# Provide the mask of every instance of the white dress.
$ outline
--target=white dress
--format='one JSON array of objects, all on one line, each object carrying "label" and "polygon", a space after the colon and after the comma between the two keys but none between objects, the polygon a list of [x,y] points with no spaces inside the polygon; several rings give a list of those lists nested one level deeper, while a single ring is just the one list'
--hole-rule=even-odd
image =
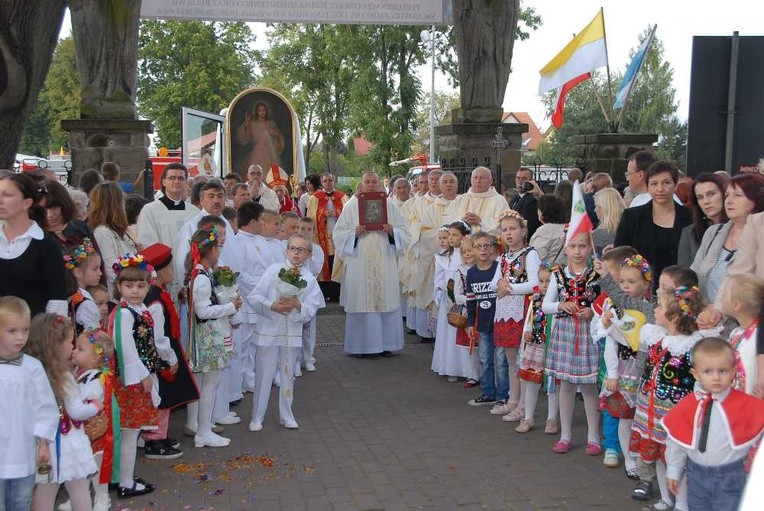
[{"label": "white dress", "polygon": [[68,394],[63,405],[70,422],[68,431],[65,435],[60,427],[55,441],[50,443],[51,463],[51,470],[49,475],[36,475],[36,483],[56,483],[61,484],[67,481],[85,478],[97,472],[98,468],[95,462],[89,439],[80,425],[75,426],[70,421],[83,421],[93,417],[99,412],[96,404],[86,403],[81,394],[80,386],[76,384],[72,374],[67,374],[67,381]]},{"label": "white dress", "polygon": [[456,376],[476,379],[473,368],[468,347],[456,345],[457,329],[447,323],[447,315],[453,304],[448,295],[447,288],[449,279],[454,281],[454,296],[457,303],[464,304],[464,295],[461,301],[456,294],[458,289],[463,289],[462,284],[456,284],[461,278],[459,272],[461,265],[460,249],[456,248],[450,257],[439,255],[435,255],[435,298],[438,305],[438,315],[435,341],[431,369],[441,375]]}]

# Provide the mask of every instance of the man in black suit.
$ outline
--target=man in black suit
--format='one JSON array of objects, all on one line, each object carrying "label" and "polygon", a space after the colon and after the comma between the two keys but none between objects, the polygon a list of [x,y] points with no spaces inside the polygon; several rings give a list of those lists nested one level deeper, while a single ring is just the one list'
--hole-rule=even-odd
[{"label": "man in black suit", "polygon": [[533,175],[531,170],[525,167],[521,167],[516,173],[515,182],[518,193],[509,204],[510,208],[520,213],[527,223],[528,233],[528,240],[532,237],[536,230],[540,225],[537,208],[537,201],[535,193],[540,192],[540,188],[533,180]]}]

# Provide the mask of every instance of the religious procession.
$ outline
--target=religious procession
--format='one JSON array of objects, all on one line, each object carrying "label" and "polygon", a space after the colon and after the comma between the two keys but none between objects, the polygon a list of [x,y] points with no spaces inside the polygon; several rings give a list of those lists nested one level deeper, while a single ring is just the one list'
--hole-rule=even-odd
[{"label": "religious procession", "polygon": [[[368,4],[368,12],[323,13],[316,23],[425,24],[431,28],[416,34],[431,48],[430,154],[401,159],[397,145],[417,123],[407,119],[388,140],[372,129],[384,121],[366,116],[349,143],[373,153],[351,177],[337,141],[352,131],[321,132],[324,173],[305,163],[316,143],[310,97],[262,86],[314,65],[273,65],[280,73],[257,82],[251,73],[209,102],[219,114],[180,105],[169,113],[147,99],[177,48],[149,57],[151,21],[173,19],[284,22],[302,22],[316,13],[249,13],[168,0],[68,2],[72,62],[78,66],[78,118],[54,120],[69,136],[63,172],[16,150],[34,145],[45,112],[33,111],[36,97],[49,112],[69,94],[41,89],[68,6],[57,0],[45,9],[0,6],[22,39],[40,43],[32,50],[0,33],[0,125],[10,142],[0,150],[0,208],[0,511],[96,511],[252,509],[626,509],[695,511],[760,509],[764,477],[764,336],[758,326],[764,313],[764,162],[755,143],[735,133],[735,91],[729,91],[727,137],[716,164],[685,131],[681,165],[667,155],[669,137],[618,131],[658,25],[648,27],[613,96],[602,9],[541,71],[537,96],[549,93],[547,109],[561,139],[566,95],[590,79],[594,95],[577,103],[599,104],[608,133],[584,134],[581,165],[549,167],[520,154],[529,124],[503,109],[514,42],[527,37],[517,19],[536,29],[535,10],[521,11],[520,2],[412,0],[393,7]],[[435,155],[436,22],[451,26],[461,84],[458,106],[443,117],[439,164]],[[385,96],[382,111],[408,108],[409,63],[426,59],[399,54],[394,100]],[[362,72],[315,102],[341,108],[343,92],[376,91]],[[734,33],[728,83],[746,66],[749,40]],[[255,63],[254,56],[209,79],[211,65],[193,70],[198,82],[220,82]],[[161,137],[179,149],[149,150],[152,121],[140,117],[138,106],[155,114]],[[596,88],[602,67],[607,67],[608,106]],[[273,30],[272,42],[316,38]],[[290,463],[285,456],[312,460],[325,471],[311,480],[315,465]],[[694,110],[718,118],[718,105],[695,103]],[[204,45],[229,37],[228,27],[209,33]],[[392,35],[381,30],[365,34],[365,42]],[[354,34],[337,32],[338,50]],[[17,56],[45,63],[30,70]],[[43,26],[47,39],[24,31]],[[195,24],[196,36],[215,24]],[[398,173],[392,166],[422,162]],[[176,94],[163,88],[159,104]],[[310,112],[301,120],[293,103]]]}]

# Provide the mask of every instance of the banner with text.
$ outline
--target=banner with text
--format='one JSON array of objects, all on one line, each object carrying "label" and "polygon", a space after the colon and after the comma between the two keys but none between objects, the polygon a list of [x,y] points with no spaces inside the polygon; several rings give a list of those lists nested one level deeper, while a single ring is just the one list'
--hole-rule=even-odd
[{"label": "banner with text", "polygon": [[423,25],[444,24],[452,22],[451,0],[249,0],[143,0],[140,15],[145,18],[196,19],[215,21],[229,21],[303,23],[369,24],[388,24]]}]

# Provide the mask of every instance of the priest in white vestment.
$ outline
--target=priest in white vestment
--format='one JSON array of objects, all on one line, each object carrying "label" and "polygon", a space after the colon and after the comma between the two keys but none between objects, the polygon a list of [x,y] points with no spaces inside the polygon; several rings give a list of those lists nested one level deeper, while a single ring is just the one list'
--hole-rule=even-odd
[{"label": "priest in white vestment", "polygon": [[[411,276],[411,265],[407,259],[410,255],[410,249],[407,248],[403,254],[399,255],[398,260],[398,274],[401,297],[401,312],[403,316],[407,318],[407,302]],[[405,218],[409,220],[410,214],[407,210],[411,193],[411,185],[405,178],[401,177],[396,180],[392,185],[392,201],[399,209]]]},{"label": "priest in white vestment", "polygon": [[275,192],[266,185],[264,181],[264,170],[258,165],[251,165],[248,169],[247,174],[250,191],[253,201],[262,205],[265,209],[279,212],[280,206],[278,198]]},{"label": "priest in white vestment", "polygon": [[[374,354],[388,355],[403,348],[404,340],[399,287],[397,258],[409,243],[409,233],[407,229],[406,220],[391,199],[387,198],[387,223],[382,231],[366,231],[359,221],[358,200],[351,200],[346,204],[333,232],[336,253],[341,256],[345,264],[345,283],[341,290],[341,303],[345,307],[346,317],[344,348],[347,353],[360,356]],[[367,192],[381,191],[381,183],[376,173],[367,172],[362,175],[362,191]]]},{"label": "priest in white vestment", "polygon": [[505,197],[497,192],[493,186],[492,175],[490,169],[483,167],[476,167],[471,174],[471,186],[468,192],[457,197],[448,208],[447,216],[451,222],[462,220],[470,225],[473,232],[483,231],[493,234],[497,234],[499,230],[499,220],[502,213],[510,209]]}]

